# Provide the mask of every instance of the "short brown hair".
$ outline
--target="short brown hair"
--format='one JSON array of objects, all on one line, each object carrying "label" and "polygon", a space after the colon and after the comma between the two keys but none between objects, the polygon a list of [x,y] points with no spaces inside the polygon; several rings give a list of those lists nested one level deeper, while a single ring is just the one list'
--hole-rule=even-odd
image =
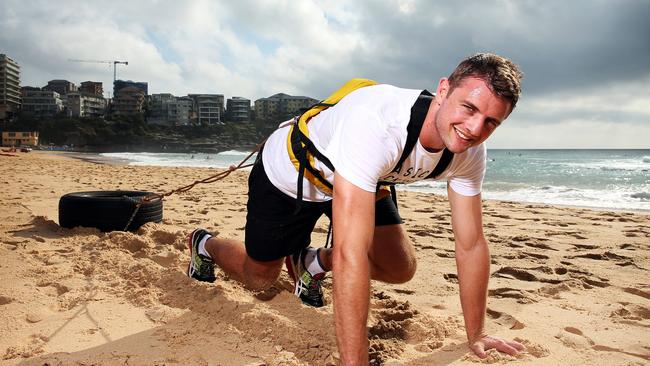
[{"label": "short brown hair", "polygon": [[450,88],[449,93],[451,93],[455,87],[459,86],[466,77],[474,77],[484,80],[489,87],[495,94],[511,103],[511,111],[515,108],[521,92],[520,84],[523,74],[517,65],[507,58],[491,53],[478,53],[463,60],[456,68],[448,78]]}]

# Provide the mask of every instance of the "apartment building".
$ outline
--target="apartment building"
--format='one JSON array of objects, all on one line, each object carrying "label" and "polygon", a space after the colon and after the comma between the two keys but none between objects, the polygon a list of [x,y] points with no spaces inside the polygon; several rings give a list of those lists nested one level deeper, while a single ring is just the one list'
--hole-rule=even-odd
[{"label": "apartment building", "polygon": [[47,85],[42,88],[42,90],[46,90],[53,91],[57,92],[61,97],[69,93],[77,91],[77,86],[73,83],[67,80],[55,79],[57,80],[50,80]]},{"label": "apartment building", "polygon": [[32,131],[30,132],[2,132],[2,146],[10,146],[14,147],[25,146],[38,146],[39,132]]},{"label": "apartment building", "polygon": [[119,96],[120,90],[129,87],[136,88],[142,91],[143,95],[146,97],[148,94],[148,82],[139,82],[128,80],[115,80],[113,86],[113,97],[115,98]]},{"label": "apartment building", "polygon": [[143,112],[145,101],[145,93],[138,87],[129,86],[119,90],[116,98],[113,98],[113,102],[111,108],[113,115],[128,115],[139,114]]},{"label": "apartment building", "polygon": [[177,97],[176,99],[177,121],[177,125],[186,125],[190,124],[191,119],[193,111],[193,100],[188,96],[184,96],[182,97]]},{"label": "apartment building", "polygon": [[20,82],[20,67],[17,62],[16,62],[4,54],[0,54],[0,121],[13,119],[20,109],[21,105]]},{"label": "apartment building", "polygon": [[167,93],[163,93],[159,94],[152,94],[149,101],[149,116],[147,120],[148,123],[172,126],[171,125],[176,125],[178,117],[177,99],[174,95]]},{"label": "apartment building", "polygon": [[105,114],[107,104],[105,99],[101,95],[97,95],[80,92],[71,92],[66,95],[64,103],[66,108],[67,114],[70,117],[82,117],[99,118],[104,116]]},{"label": "apartment building", "polygon": [[226,120],[234,122],[245,122],[250,120],[251,102],[250,100],[242,97],[236,97],[227,99],[226,108]]},{"label": "apartment building", "polygon": [[102,82],[86,81],[82,82],[81,83],[78,91],[82,93],[87,94],[101,96],[103,97],[103,86]]},{"label": "apartment building", "polygon": [[203,125],[222,124],[222,118],[224,110],[224,96],[221,94],[190,94],[187,96],[193,100],[193,110],[196,114],[196,123]]},{"label": "apartment building", "polygon": [[41,90],[37,88],[29,87],[25,87],[21,89],[22,93],[22,112],[27,113],[37,118],[53,118],[62,114],[64,108],[64,104],[58,92],[47,90]]},{"label": "apartment building", "polygon": [[276,121],[286,120],[298,115],[304,110],[317,103],[318,103],[318,100],[308,97],[302,96],[293,96],[282,93],[279,93],[267,98],[262,98],[255,101],[255,118],[259,120]]}]

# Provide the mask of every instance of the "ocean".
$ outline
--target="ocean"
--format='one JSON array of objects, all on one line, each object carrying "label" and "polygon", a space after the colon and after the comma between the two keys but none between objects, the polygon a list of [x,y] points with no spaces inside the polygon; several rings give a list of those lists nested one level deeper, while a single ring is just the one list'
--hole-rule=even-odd
[{"label": "ocean", "polygon": [[[650,211],[650,150],[530,150],[488,149],[487,171],[483,186],[483,198],[489,199],[557,205],[642,211]],[[225,168],[238,163],[249,153],[231,150],[217,154],[155,153],[106,153],[101,155],[112,158],[123,159],[131,165],[177,166]],[[423,181],[398,187],[402,189],[446,195],[446,184],[441,182]]]}]

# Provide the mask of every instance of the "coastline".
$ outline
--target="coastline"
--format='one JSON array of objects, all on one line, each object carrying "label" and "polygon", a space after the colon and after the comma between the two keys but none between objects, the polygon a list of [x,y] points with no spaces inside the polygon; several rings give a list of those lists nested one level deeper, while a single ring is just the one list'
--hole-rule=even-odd
[{"label": "coastline", "polygon": [[65,151],[48,151],[48,153],[52,153],[70,158],[97,164],[118,165],[128,165],[129,160],[105,156],[98,152],[87,152]]},{"label": "coastline", "polygon": [[[547,204],[549,203],[531,201],[518,201],[509,199],[483,198],[483,201],[491,201],[507,203],[513,202],[524,205],[540,205],[546,207],[558,207],[601,211],[628,212],[650,215],[650,202],[648,203],[649,207],[648,209],[639,208],[621,207],[594,206],[574,204],[556,203]],[[100,152],[48,151],[47,152],[64,155],[76,159],[93,163],[115,165],[129,165],[130,161],[129,159],[104,155]],[[441,194],[432,191],[427,191],[420,188],[410,188],[404,185],[397,185],[398,192],[405,192],[431,194]],[[226,167],[193,166],[192,168],[207,169],[226,169]],[[137,164],[137,166],[159,166],[153,165]],[[243,154],[249,149],[241,149]],[[446,196],[446,192],[441,195]],[[537,151],[538,149],[530,149]]]},{"label": "coastline", "polygon": [[[326,306],[318,310],[304,306],[291,294],[291,281],[285,272],[271,289],[257,294],[245,289],[218,271],[215,285],[187,279],[187,234],[200,225],[220,236],[243,240],[247,173],[235,172],[217,184],[199,185],[187,193],[166,198],[163,222],[147,224],[136,233],[103,233],[91,228],[64,229],[58,226],[57,200],[65,193],[76,191],[131,189],[165,192],[204,176],[205,168],[131,166],[97,163],[68,154],[26,153],[0,166],[3,188],[0,228],[0,332],[0,351],[5,365],[78,364],[233,364],[334,365],[338,356],[332,327],[331,278],[325,281]],[[646,336],[650,323],[650,287],[645,279],[650,268],[650,216],[641,214],[485,200],[483,207],[485,232],[492,256],[486,331],[523,342],[528,349],[516,357],[490,352],[487,362],[528,365],[551,364],[581,364],[634,365],[650,361],[650,343]],[[407,192],[400,194],[400,211],[418,259],[418,271],[413,279],[401,286],[372,282],[369,328],[372,359],[380,363],[412,365],[473,365],[480,361],[467,350],[459,301],[449,207],[446,197],[430,194]],[[326,240],[327,220],[320,220],[313,236],[313,246],[320,246]]]}]

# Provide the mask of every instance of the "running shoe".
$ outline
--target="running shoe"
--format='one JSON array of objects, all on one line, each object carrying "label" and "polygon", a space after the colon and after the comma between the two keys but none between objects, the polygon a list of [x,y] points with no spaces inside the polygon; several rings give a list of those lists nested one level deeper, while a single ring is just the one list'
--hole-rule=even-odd
[{"label": "running shoe", "polygon": [[188,247],[190,251],[190,260],[188,265],[187,274],[190,277],[200,281],[209,282],[214,282],[216,279],[214,271],[214,263],[212,259],[199,253],[199,249],[198,248],[199,244],[206,236],[210,237],[213,235],[203,229],[196,229],[190,234],[188,242]]},{"label": "running shoe", "polygon": [[290,276],[294,279],[294,294],[299,297],[304,304],[315,307],[322,307],[324,303],[322,288],[321,284],[325,276],[325,272],[313,275],[305,268],[304,259],[305,255],[310,248],[305,248],[298,253],[285,258],[285,262]]}]

